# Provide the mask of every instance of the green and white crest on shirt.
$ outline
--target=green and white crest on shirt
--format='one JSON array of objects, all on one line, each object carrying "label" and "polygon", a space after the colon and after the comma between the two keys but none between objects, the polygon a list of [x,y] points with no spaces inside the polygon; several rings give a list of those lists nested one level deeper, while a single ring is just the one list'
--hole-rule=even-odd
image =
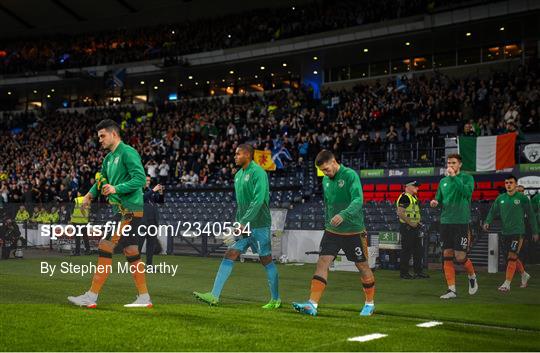
[{"label": "green and white crest on shirt", "polygon": [[517,200],[514,200],[514,204],[519,205],[520,204],[520,200],[519,199],[515,199]]},{"label": "green and white crest on shirt", "polygon": [[245,175],[244,180],[245,182],[249,181],[250,177],[250,174],[246,174],[248,175]]},{"label": "green and white crest on shirt", "polygon": [[343,179],[339,179],[338,181],[338,185],[341,189],[343,187],[345,183]]}]

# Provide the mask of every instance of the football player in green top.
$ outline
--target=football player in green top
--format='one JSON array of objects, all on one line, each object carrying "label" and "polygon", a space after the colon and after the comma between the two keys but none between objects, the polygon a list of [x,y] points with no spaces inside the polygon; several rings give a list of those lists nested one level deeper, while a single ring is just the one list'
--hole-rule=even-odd
[{"label": "football player in green top", "polygon": [[470,233],[469,226],[471,215],[471,203],[474,186],[474,180],[472,176],[461,171],[462,161],[460,154],[452,154],[447,157],[447,167],[446,176],[440,181],[435,199],[430,202],[430,207],[436,207],[440,204],[442,208],[440,220],[440,232],[443,243],[443,268],[448,287],[448,291],[439,298],[444,299],[457,298],[455,282],[455,270],[453,262],[455,257],[456,262],[462,264],[467,272],[469,281],[469,294],[472,295],[476,293],[478,289],[478,285],[473,265],[471,260],[467,258],[467,253],[470,243]]},{"label": "football player in green top", "polygon": [[235,175],[235,191],[237,204],[236,221],[242,231],[242,236],[233,243],[226,252],[215,278],[214,285],[212,291],[207,293],[193,292],[196,298],[210,305],[218,305],[220,296],[223,288],[232,271],[235,260],[249,248],[259,255],[261,263],[265,268],[270,289],[271,299],[263,308],[268,309],[277,309],[282,305],[278,289],[278,275],[277,268],[272,260],[271,247],[271,217],[269,205],[269,183],[267,173],[263,168],[253,161],[254,148],[246,143],[237,147],[235,155],[235,162],[240,168]]},{"label": "football player in green top", "polygon": [[329,268],[340,250],[343,250],[348,260],[354,262],[360,273],[365,296],[365,304],[360,313],[361,316],[371,316],[374,311],[375,278],[368,264],[368,252],[367,231],[364,223],[363,204],[363,193],[361,183],[357,172],[338,163],[331,151],[323,150],[317,155],[315,164],[323,172],[324,176],[322,181],[323,187],[325,210],[325,230],[320,245],[319,257],[316,270],[311,282],[311,288],[310,299],[305,302],[293,302],[293,308],[300,313],[316,316],[318,311],[318,304],[326,287]]},{"label": "football player in green top", "polygon": [[491,207],[484,224],[484,230],[487,231],[495,218],[500,218],[502,224],[502,228],[501,232],[504,250],[507,254],[507,265],[505,282],[499,287],[499,291],[504,292],[510,291],[510,284],[514,276],[516,269],[521,273],[521,287],[526,288],[530,275],[525,271],[523,263],[519,260],[519,253],[522,246],[526,228],[525,221],[525,214],[532,230],[534,240],[538,241],[538,222],[528,197],[517,190],[517,178],[512,175],[505,178],[505,183],[506,193],[499,195]]},{"label": "football player in green top", "polygon": [[107,197],[112,204],[115,215],[114,220],[120,223],[114,234],[105,234],[98,247],[98,263],[97,270],[93,277],[90,289],[85,293],[79,296],[71,296],[67,299],[75,305],[91,308],[96,307],[97,298],[112,269],[112,260],[114,249],[118,246],[122,248],[130,267],[138,293],[137,299],[132,303],[124,305],[128,307],[152,307],[146,283],[144,263],[141,263],[140,254],[138,248],[138,227],[142,224],[143,208],[143,198],[142,189],[146,182],[146,177],[140,156],[134,148],[122,142],[118,124],[112,120],[107,119],[100,122],[96,128],[102,148],[110,151],[103,160],[101,174],[106,182],[103,186],[96,182],[88,193],[83,198],[81,207],[85,209],[89,207],[90,202],[100,194]]}]

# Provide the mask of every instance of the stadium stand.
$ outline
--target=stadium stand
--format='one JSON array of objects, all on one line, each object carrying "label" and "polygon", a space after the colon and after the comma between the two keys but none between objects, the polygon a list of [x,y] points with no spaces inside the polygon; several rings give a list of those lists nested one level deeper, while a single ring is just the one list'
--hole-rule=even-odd
[{"label": "stadium stand", "polygon": [[0,74],[24,73],[130,62],[160,58],[172,58],[181,55],[235,47],[278,40],[404,17],[433,11],[450,6],[461,6],[468,2],[479,3],[479,1],[455,0],[420,1],[395,2],[391,0],[376,0],[362,1],[340,0],[338,1],[315,1],[305,5],[274,9],[259,9],[226,16],[221,18],[203,19],[130,30],[126,29],[73,36],[60,35],[38,40],[33,39],[5,41],[0,46]]},{"label": "stadium stand", "polygon": [[[211,187],[230,184],[234,168],[230,151],[239,143],[250,141],[259,149],[273,149],[280,145],[288,150],[292,159],[283,171],[271,174],[273,186],[292,186],[304,181],[295,176],[306,176],[310,187],[316,184],[306,167],[321,148],[330,148],[343,157],[343,162],[355,168],[439,165],[444,154],[441,137],[462,134],[465,126],[472,124],[476,136],[490,135],[518,129],[519,133],[540,132],[538,97],[540,82],[537,71],[522,67],[515,73],[495,73],[489,81],[476,79],[454,80],[441,74],[429,80],[420,78],[411,80],[408,92],[399,92],[392,83],[356,86],[353,91],[325,91],[324,97],[340,96],[341,102],[338,109],[330,108],[309,98],[304,90],[277,91],[269,94],[206,100],[183,100],[143,110],[132,108],[90,108],[83,113],[52,111],[5,114],[1,121],[3,140],[7,141],[0,153],[3,162],[0,171],[5,177],[2,182],[8,202],[49,202],[58,197],[63,183],[62,200],[68,199],[80,188],[87,190],[93,182],[92,177],[104,153],[99,147],[93,129],[101,118],[112,118],[123,124],[125,139],[139,150],[149,174],[169,186],[206,185]],[[366,190],[366,199],[380,201],[395,198],[398,186],[377,185]],[[406,128],[401,129],[401,136],[392,141],[378,131],[407,125],[411,128],[410,137],[406,140]],[[482,183],[477,188],[474,199],[493,198],[497,187]],[[432,187],[421,192],[422,199],[428,199],[436,190]],[[441,134],[439,125],[453,127],[454,134]],[[508,111],[517,109],[521,112],[517,118],[509,118]],[[198,176],[198,182],[190,182],[189,175],[191,171]],[[480,103],[478,92],[489,97]],[[166,170],[165,175],[158,178],[159,170]],[[368,96],[371,103],[360,104]],[[416,149],[412,155],[402,152]],[[442,96],[454,98],[440,101]],[[19,128],[18,133],[12,134],[11,130]],[[395,153],[388,153],[392,145]]]}]

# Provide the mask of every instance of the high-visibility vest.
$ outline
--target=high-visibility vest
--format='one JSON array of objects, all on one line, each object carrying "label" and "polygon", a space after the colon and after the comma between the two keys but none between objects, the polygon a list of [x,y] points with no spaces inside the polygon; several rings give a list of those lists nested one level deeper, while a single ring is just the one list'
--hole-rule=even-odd
[{"label": "high-visibility vest", "polygon": [[21,222],[21,223],[29,220],[30,216],[27,210],[26,209],[20,210],[22,209],[19,209],[16,215],[15,220],[17,222]]},{"label": "high-visibility vest", "polygon": [[30,221],[35,222],[35,223],[39,222],[39,218],[41,213],[39,212],[41,211],[37,211],[33,213],[30,219]]},{"label": "high-visibility vest", "polygon": [[83,213],[82,208],[82,202],[84,198],[83,196],[75,198],[75,206],[72,213],[71,218],[71,223],[76,224],[87,224],[88,222],[88,217],[87,212]]},{"label": "high-visibility vest", "polygon": [[45,211],[38,211],[33,217],[37,224],[38,223],[46,223],[47,221],[48,220],[43,220],[44,216],[45,218]]},{"label": "high-visibility vest", "polygon": [[39,211],[36,218],[36,222],[39,223],[47,223],[48,221],[48,215],[46,211]]},{"label": "high-visibility vest", "polygon": [[49,214],[49,219],[50,223],[54,224],[59,222],[59,215],[58,211],[54,211]]},{"label": "high-visibility vest", "polygon": [[[396,202],[396,205],[400,206],[399,205],[400,198],[405,196],[409,198],[409,203],[408,207],[405,208],[405,215],[411,220],[415,223],[421,222],[420,221],[421,215],[417,197],[404,192],[400,196]],[[406,223],[407,222],[403,221],[400,217],[399,221],[402,223]]]}]

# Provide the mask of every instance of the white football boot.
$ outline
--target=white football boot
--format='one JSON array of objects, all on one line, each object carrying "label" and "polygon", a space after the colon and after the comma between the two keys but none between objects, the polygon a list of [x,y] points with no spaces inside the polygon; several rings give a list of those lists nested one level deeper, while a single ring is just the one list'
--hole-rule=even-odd
[{"label": "white football boot", "polygon": [[473,275],[473,277],[469,276],[469,293],[470,295],[474,295],[477,292],[478,288],[478,284],[477,280],[476,275]]},{"label": "white football boot", "polygon": [[457,297],[457,296],[456,292],[452,291],[453,290],[448,289],[446,293],[440,296],[441,299],[453,299]]},{"label": "white football boot", "polygon": [[521,276],[521,283],[520,288],[526,288],[528,286],[528,282],[531,277],[527,272],[524,272]]},{"label": "white football boot", "polygon": [[150,297],[148,293],[144,293],[146,294],[137,295],[136,300],[132,303],[123,305],[125,306],[123,307],[142,307],[151,308],[153,305],[150,299]]},{"label": "white football boot", "polygon": [[89,291],[88,291],[83,294],[79,296],[68,296],[67,298],[69,301],[75,305],[82,307],[92,308],[96,308],[97,304],[96,302],[97,300],[98,295]]}]

